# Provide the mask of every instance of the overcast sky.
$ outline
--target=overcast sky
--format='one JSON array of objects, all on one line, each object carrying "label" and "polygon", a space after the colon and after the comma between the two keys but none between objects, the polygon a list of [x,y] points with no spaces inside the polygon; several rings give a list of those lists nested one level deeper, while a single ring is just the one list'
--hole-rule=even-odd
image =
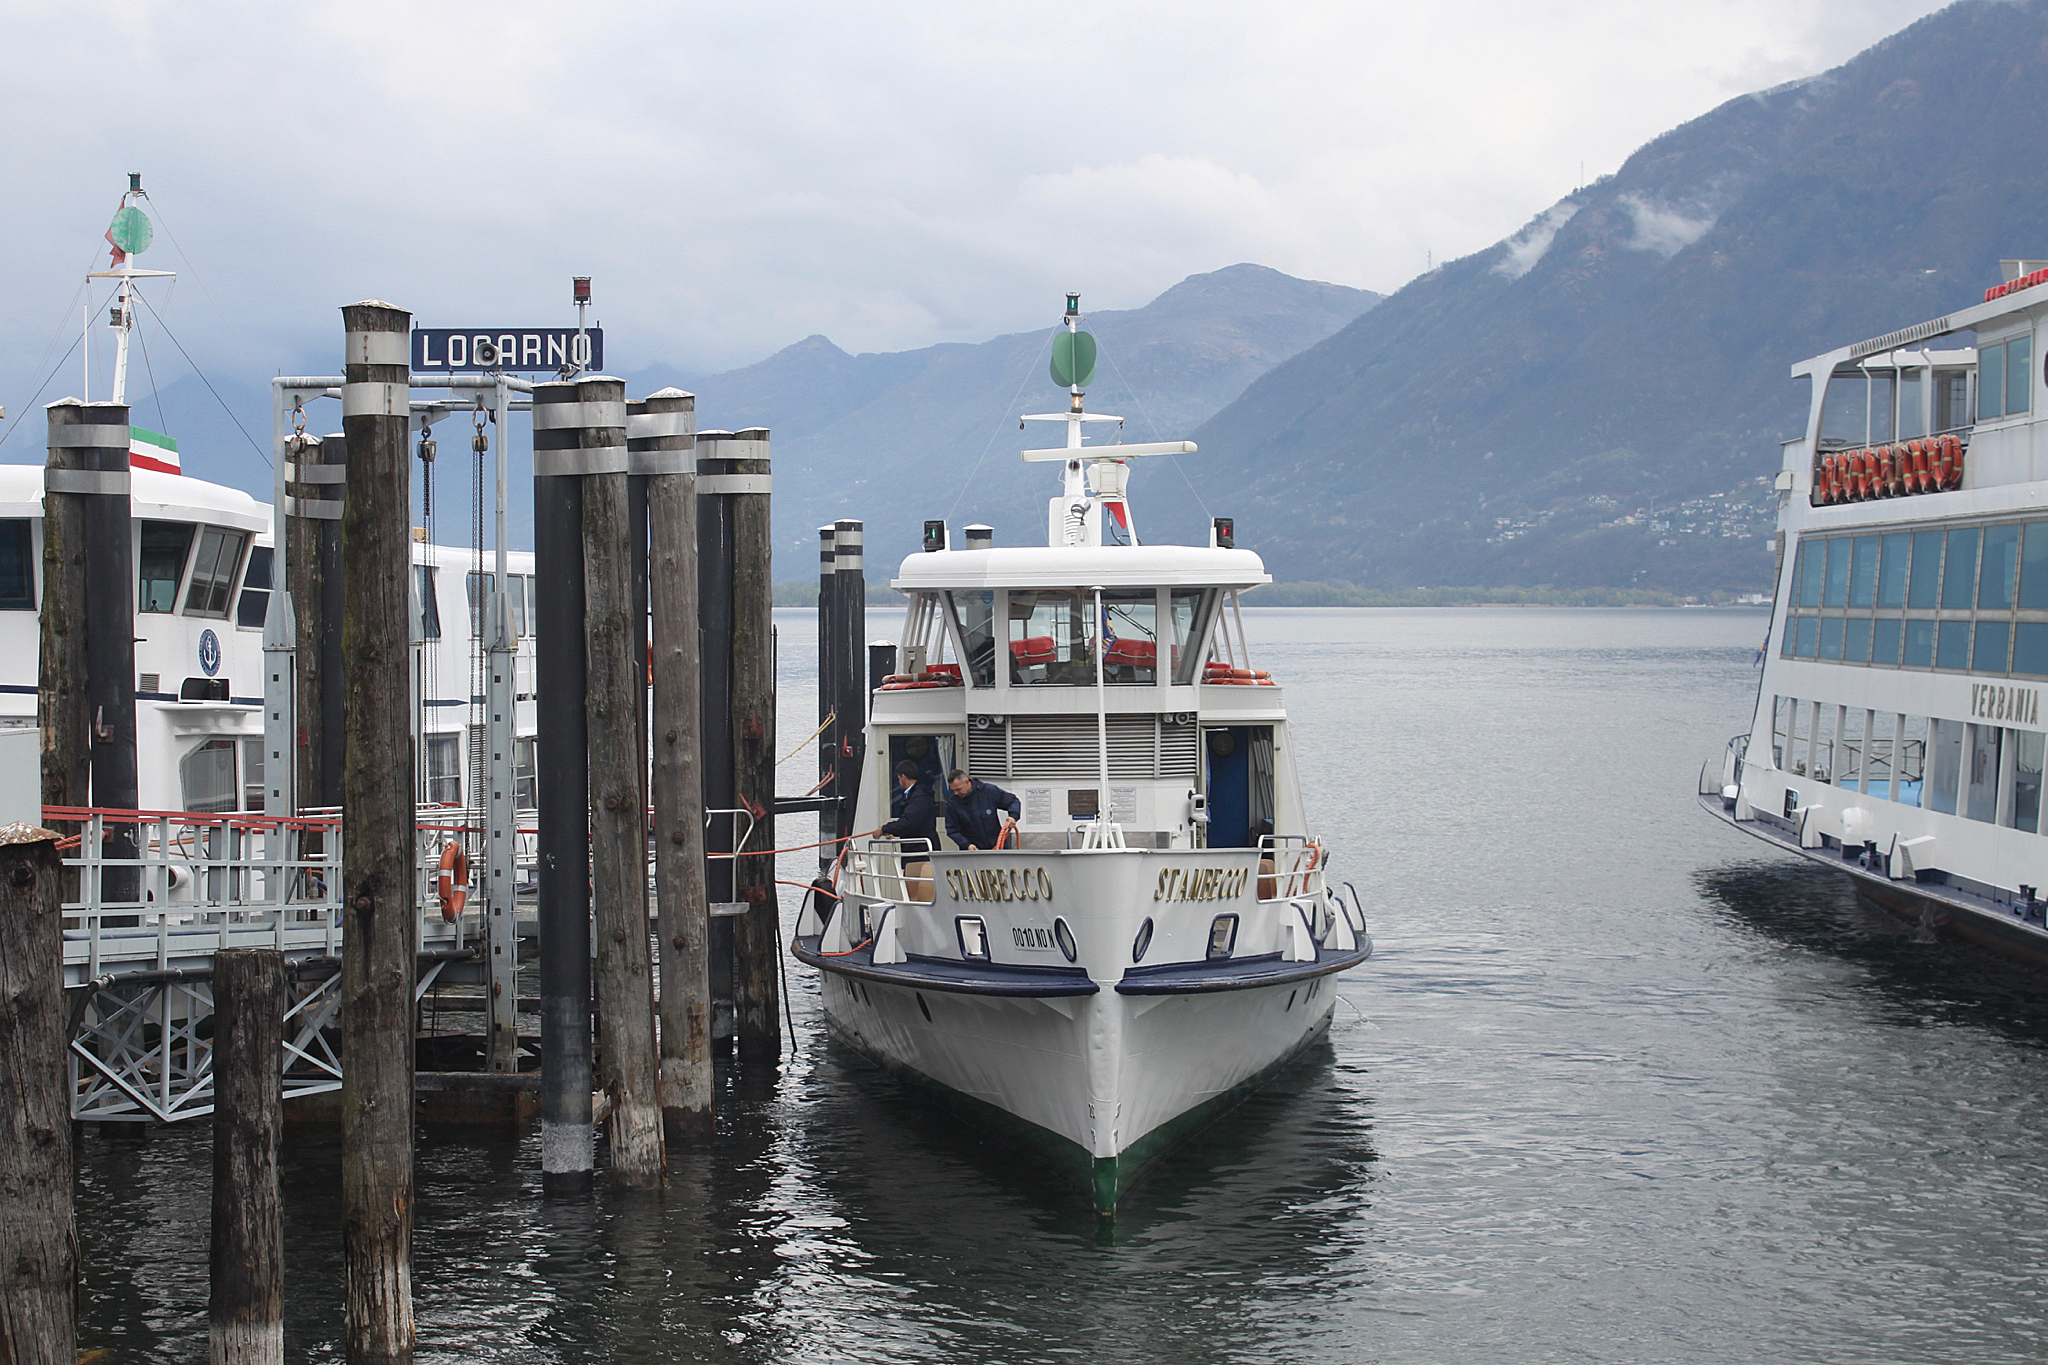
[{"label": "overcast sky", "polygon": [[[78,288],[130,170],[143,172],[161,231],[141,264],[183,272],[173,292],[154,286],[172,329],[203,365],[247,378],[334,364],[341,303],[376,295],[411,309],[424,326],[568,323],[568,276],[592,275],[615,370],[663,361],[697,374],[753,361],[813,332],[856,352],[972,340],[1052,322],[1069,287],[1094,308],[1136,307],[1184,276],[1242,261],[1379,291],[1509,234],[1579,183],[1612,171],[1642,142],[1730,97],[1821,71],[1939,6],[1926,0],[1695,0],[1683,5],[1436,0],[951,4],[437,4],[429,0],[243,4],[1,0],[0,101],[7,128],[0,199],[0,404],[22,405],[78,329]],[[75,355],[43,400],[77,389]],[[158,381],[183,366],[158,338]]]}]

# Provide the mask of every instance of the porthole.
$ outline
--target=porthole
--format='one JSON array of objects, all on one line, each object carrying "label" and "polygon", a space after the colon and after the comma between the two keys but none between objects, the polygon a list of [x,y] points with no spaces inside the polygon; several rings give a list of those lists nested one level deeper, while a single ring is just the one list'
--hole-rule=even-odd
[{"label": "porthole", "polygon": [[1132,953],[1133,964],[1141,962],[1152,940],[1154,929],[1154,921],[1148,916],[1140,926],[1133,942]]},{"label": "porthole", "polygon": [[1238,923],[1238,916],[1234,914],[1220,914],[1213,919],[1207,952],[1208,960],[1227,960],[1232,954]]},{"label": "porthole", "polygon": [[974,916],[956,917],[956,932],[963,960],[987,962],[991,959],[984,919]]},{"label": "porthole", "polygon": [[1054,924],[1054,937],[1061,952],[1070,963],[1076,960],[1078,952],[1077,942],[1070,927],[1063,917],[1056,917]]}]

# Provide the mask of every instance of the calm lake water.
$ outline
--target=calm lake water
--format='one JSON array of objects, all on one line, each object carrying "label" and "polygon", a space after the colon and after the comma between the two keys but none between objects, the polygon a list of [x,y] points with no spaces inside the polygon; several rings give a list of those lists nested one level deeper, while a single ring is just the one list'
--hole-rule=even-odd
[{"label": "calm lake water", "polygon": [[[780,1075],[727,1078],[717,1147],[681,1163],[665,1196],[543,1204],[536,1138],[432,1129],[420,1141],[415,1288],[423,1360],[1446,1362],[2037,1362],[2048,1352],[2048,984],[1965,949],[1922,939],[1856,906],[1845,879],[1766,852],[1696,809],[1694,780],[1753,707],[1762,612],[1478,609],[1248,611],[1262,659],[1288,687],[1309,807],[1365,904],[1379,953],[1344,979],[1331,1041],[1156,1172],[1102,1238],[1085,1201],[870,1070],[823,1037],[810,973],[794,976],[795,1050]],[[82,1140],[79,1211],[88,1303],[81,1344],[111,1347],[113,1361],[204,1360],[209,1141],[205,1125]],[[338,1135],[309,1128],[287,1138],[288,1354],[339,1360]],[[813,617],[781,611],[784,750],[815,725]],[[808,787],[809,757],[790,763],[785,789]]]}]

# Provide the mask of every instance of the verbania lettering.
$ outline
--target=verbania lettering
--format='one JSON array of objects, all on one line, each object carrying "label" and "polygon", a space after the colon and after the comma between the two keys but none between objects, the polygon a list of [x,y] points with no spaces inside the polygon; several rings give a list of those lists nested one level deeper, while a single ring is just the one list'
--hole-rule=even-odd
[{"label": "verbania lettering", "polygon": [[1174,901],[1191,902],[1235,899],[1242,894],[1250,876],[1249,868],[1169,868],[1161,869],[1155,888],[1154,901]]},{"label": "verbania lettering", "polygon": [[945,874],[946,883],[955,900],[989,902],[1049,901],[1054,897],[1049,877],[1043,868],[1014,868],[950,869]]},{"label": "verbania lettering", "polygon": [[1974,719],[2009,720],[2023,724],[2039,723],[2039,690],[1996,684],[1972,684],[1970,716]]}]

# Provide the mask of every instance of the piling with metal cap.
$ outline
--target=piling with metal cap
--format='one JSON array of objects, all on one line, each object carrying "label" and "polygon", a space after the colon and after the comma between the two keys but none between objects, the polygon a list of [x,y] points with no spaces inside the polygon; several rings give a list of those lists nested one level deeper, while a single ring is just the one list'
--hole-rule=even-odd
[{"label": "piling with metal cap", "polygon": [[[129,408],[123,403],[85,403],[69,399],[48,406],[50,459],[45,472],[45,607],[56,606],[55,618],[41,625],[42,644],[55,653],[40,663],[39,682],[54,686],[43,731],[45,803],[133,810],[139,805],[135,710],[134,618],[135,610],[129,462]],[[98,894],[105,903],[140,902],[139,867],[106,867]],[[134,825],[107,823],[101,852],[109,860],[138,857]],[[67,679],[54,676],[56,668],[74,670]],[[87,770],[88,782],[78,781],[80,766]],[[61,788],[70,799],[52,800]]]},{"label": "piling with metal cap", "polygon": [[[837,768],[833,738],[837,696],[834,660],[837,580],[836,524],[819,527],[820,563],[817,597],[817,713],[819,725],[817,775],[820,795],[837,800]],[[839,851],[836,842],[840,832],[837,806],[827,806],[818,811],[818,860],[821,872],[828,875]]]},{"label": "piling with metal cap", "polygon": [[[65,399],[46,407],[49,431],[44,500],[37,712],[41,753],[41,799],[44,806],[90,806],[90,714],[87,681],[85,494],[81,486],[95,476],[86,473],[83,440],[99,438],[86,434],[87,406],[77,399]],[[76,870],[66,871],[67,899],[77,898]]]},{"label": "piling with metal cap", "polygon": [[542,1042],[541,1107],[543,1191],[552,1195],[588,1194],[593,1172],[589,850],[589,793],[586,763],[582,444],[578,384],[567,381],[537,384],[532,388],[535,560],[533,616],[536,639],[537,895]]},{"label": "piling with metal cap", "polygon": [[286,584],[293,602],[296,636],[297,797],[302,808],[339,806],[343,759],[342,699],[345,671],[341,651],[342,609],[341,524],[346,477],[346,436],[337,433],[303,440],[288,472]]},{"label": "piling with metal cap", "polygon": [[711,915],[706,950],[711,983],[714,1043],[732,1038],[734,920],[728,912],[737,899],[736,863],[728,856],[733,851],[736,821],[726,813],[737,809],[733,754],[732,647],[733,497],[720,486],[728,463],[725,452],[735,433],[715,430],[696,433],[696,504],[700,661],[700,723],[702,799],[706,813],[705,842],[708,911]]},{"label": "piling with metal cap", "polygon": [[608,1097],[612,1181],[626,1188],[658,1187],[663,1171],[662,1127],[658,1091],[646,865],[647,852],[640,705],[644,685],[645,649],[634,601],[628,486],[627,419],[623,380],[593,375],[578,382],[583,489],[586,709],[595,943],[595,998],[602,1063],[601,1087]]},{"label": "piling with metal cap", "polygon": [[73,1131],[67,1075],[67,1016],[63,1000],[59,835],[34,825],[0,825],[0,999],[7,1003],[0,1011],[0,1267],[0,1357],[26,1365],[73,1365],[76,1358],[78,1253],[73,1195],[74,1176]]},{"label": "piling with metal cap", "polygon": [[[781,936],[773,866],[775,753],[769,430],[758,428],[724,434],[714,450],[699,443],[700,528],[706,524],[703,503],[725,504],[712,518],[723,541],[723,608],[730,648],[724,671],[728,696],[723,718],[706,697],[705,734],[724,728],[732,805],[749,811],[752,825],[734,868],[733,901],[744,908],[732,917],[734,1033],[740,1060],[773,1063],[782,1047],[779,1002]],[[719,610],[706,584],[706,616]],[[712,548],[700,537],[700,554]],[[717,760],[707,753],[707,769]],[[712,648],[707,630],[707,657]]]},{"label": "piling with metal cap", "polygon": [[344,307],[345,359],[342,405],[348,457],[342,540],[345,760],[342,780],[344,937],[341,992],[343,1237],[345,1257],[344,1345],[349,1362],[411,1361],[414,1335],[410,1277],[414,1142],[414,1023],[418,924],[409,633],[411,555],[408,355],[409,312],[374,299]]},{"label": "piling with metal cap", "polygon": [[649,729],[652,753],[651,794],[660,972],[660,1037],[659,1080],[664,1137],[671,1146],[702,1146],[713,1136],[712,1010],[704,856],[698,584],[693,395],[670,387],[628,407],[629,468],[647,480],[652,693]]},{"label": "piling with metal cap", "polygon": [[835,570],[833,672],[834,705],[838,718],[833,728],[835,776],[831,789],[840,797],[835,838],[844,839],[853,834],[856,799],[861,785],[865,755],[868,688],[862,648],[866,637],[864,555],[864,526],[860,520],[840,519],[835,526]]}]

